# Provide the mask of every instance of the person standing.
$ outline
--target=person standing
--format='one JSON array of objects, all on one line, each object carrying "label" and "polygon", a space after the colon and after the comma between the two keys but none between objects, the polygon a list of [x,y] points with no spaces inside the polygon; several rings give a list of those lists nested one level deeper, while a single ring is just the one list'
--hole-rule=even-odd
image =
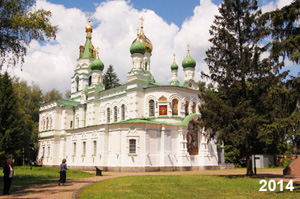
[{"label": "person standing", "polygon": [[3,171],[4,175],[4,182],[3,195],[7,195],[10,194],[9,190],[10,188],[12,179],[14,175],[14,172],[12,164],[13,164],[13,161],[10,157],[7,161],[7,163],[4,167]]},{"label": "person standing", "polygon": [[64,159],[63,158],[62,163],[59,168],[60,178],[58,184],[59,185],[62,183],[63,186],[66,181],[66,172],[67,168],[66,159]]}]

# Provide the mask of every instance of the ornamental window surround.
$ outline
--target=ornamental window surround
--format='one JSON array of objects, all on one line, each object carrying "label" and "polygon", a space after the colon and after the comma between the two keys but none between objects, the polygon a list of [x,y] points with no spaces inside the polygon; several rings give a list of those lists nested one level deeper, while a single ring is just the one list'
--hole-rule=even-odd
[{"label": "ornamental window surround", "polygon": [[186,101],[185,106],[185,114],[186,116],[189,115],[189,101]]}]

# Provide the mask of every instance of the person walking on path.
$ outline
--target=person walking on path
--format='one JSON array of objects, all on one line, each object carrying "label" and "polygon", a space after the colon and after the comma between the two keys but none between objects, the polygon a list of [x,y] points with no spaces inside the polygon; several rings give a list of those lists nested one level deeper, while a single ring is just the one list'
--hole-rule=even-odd
[{"label": "person walking on path", "polygon": [[12,179],[14,175],[14,172],[12,164],[13,164],[13,161],[10,157],[7,161],[7,163],[4,167],[3,171],[4,175],[4,182],[3,195],[7,195],[10,194],[9,190],[10,188]]},{"label": "person walking on path", "polygon": [[64,159],[63,158],[62,163],[59,168],[60,178],[58,184],[59,185],[62,183],[63,186],[66,181],[66,172],[67,168],[66,159]]}]

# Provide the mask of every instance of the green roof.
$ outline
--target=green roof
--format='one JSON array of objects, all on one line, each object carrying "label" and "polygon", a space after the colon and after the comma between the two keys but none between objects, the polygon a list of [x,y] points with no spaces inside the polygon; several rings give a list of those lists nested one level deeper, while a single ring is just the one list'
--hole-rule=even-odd
[{"label": "green roof", "polygon": [[146,51],[145,45],[141,42],[139,41],[137,41],[133,43],[130,48],[130,53],[133,54],[137,53],[142,54],[144,54]]},{"label": "green roof", "polygon": [[90,55],[89,49],[92,45],[91,39],[89,38],[88,37],[84,46],[85,47],[83,55],[82,54],[81,58],[91,58]]},{"label": "green roof", "polygon": [[192,114],[191,114],[185,117],[182,122],[178,123],[170,123],[166,122],[154,121],[147,119],[132,119],[118,122],[114,122],[114,123],[118,124],[117,123],[121,124],[132,123],[141,123],[158,124],[162,124],[178,126],[187,126],[188,124],[188,123],[192,117],[196,116],[201,117],[199,114],[194,113]]},{"label": "green roof", "polygon": [[80,103],[76,101],[69,99],[57,99],[56,101],[62,106],[75,107],[79,105]]},{"label": "green roof", "polygon": [[102,61],[98,58],[99,59],[96,59],[91,63],[89,67],[90,67],[91,70],[98,70],[103,71],[104,67],[104,65]]},{"label": "green roof", "polygon": [[184,68],[195,68],[196,64],[195,60],[190,56],[187,56],[182,62],[183,69]]}]

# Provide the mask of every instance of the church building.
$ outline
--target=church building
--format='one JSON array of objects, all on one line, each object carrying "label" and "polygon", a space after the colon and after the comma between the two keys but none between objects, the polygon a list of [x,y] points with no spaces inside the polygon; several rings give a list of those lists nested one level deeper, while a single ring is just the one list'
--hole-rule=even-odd
[{"label": "church building", "polygon": [[80,169],[95,169],[96,166],[106,171],[163,171],[186,170],[219,169],[219,163],[224,161],[224,153],[214,140],[209,140],[209,134],[199,126],[201,119],[199,108],[202,102],[199,98],[200,91],[194,77],[196,62],[191,56],[188,48],[186,57],[182,62],[184,74],[184,81],[180,83],[177,77],[179,67],[176,63],[174,53],[174,62],[170,61],[170,73],[172,80],[169,85],[163,85],[156,82],[154,77],[151,73],[151,55],[153,48],[152,43],[146,36],[143,29],[143,17],[141,27],[130,48],[132,60],[131,68],[128,68],[127,80],[125,84],[106,90],[103,81],[104,63],[99,59],[98,50],[92,45],[92,35],[93,29],[89,21],[86,27],[86,41],[84,45],[79,47],[79,57],[71,81],[71,99],[60,99],[41,105],[39,119],[39,144],[38,161],[45,166],[58,166],[65,157],[69,168]]}]

